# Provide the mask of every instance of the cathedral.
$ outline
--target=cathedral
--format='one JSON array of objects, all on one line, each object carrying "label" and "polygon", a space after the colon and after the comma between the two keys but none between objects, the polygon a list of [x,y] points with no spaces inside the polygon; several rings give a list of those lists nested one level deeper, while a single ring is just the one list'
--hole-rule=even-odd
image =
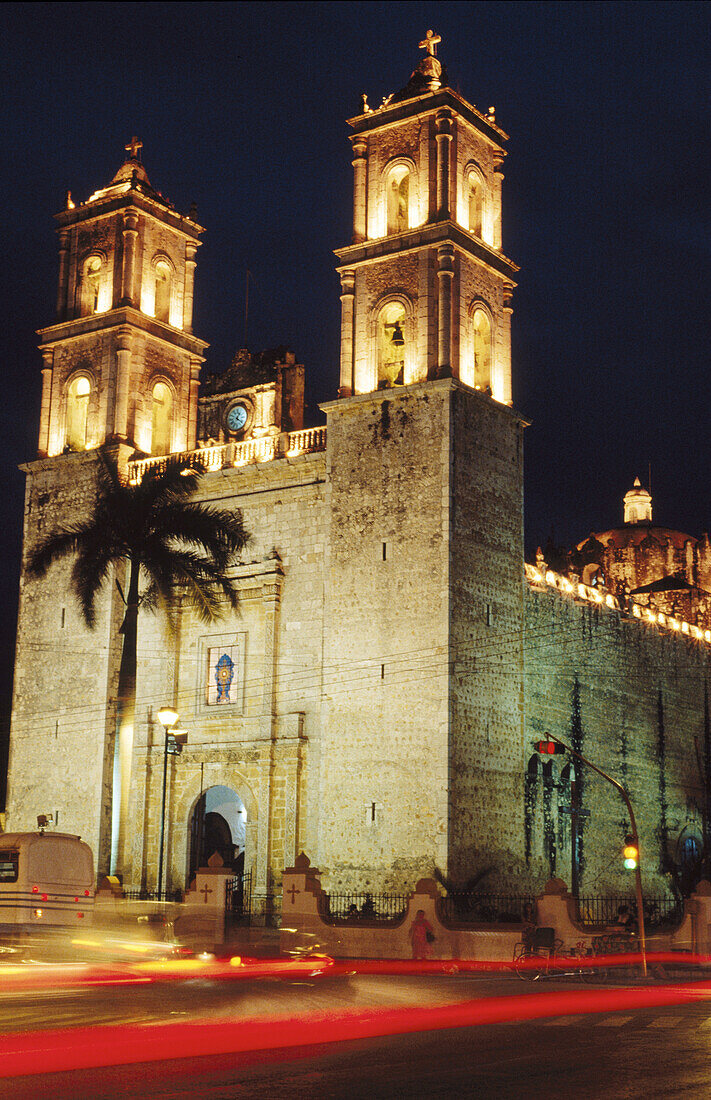
[{"label": "cathedral", "polygon": [[[207,470],[197,497],[242,512],[251,541],[234,571],[240,606],[207,629],[177,597],[177,629],[146,611],[139,616],[138,679],[125,846],[114,868],[128,885],[154,887],[164,843],[167,884],[182,887],[214,851],[237,872],[250,871],[256,895],[277,898],[283,868],[305,851],[331,890],[403,890],[436,873],[458,884],[479,876],[491,890],[537,890],[554,874],[587,894],[629,890],[620,854],[629,825],[617,792],[568,756],[540,758],[534,743],[551,732],[625,784],[637,812],[646,886],[662,894],[703,854],[707,843],[711,752],[708,686],[711,645],[710,542],[652,525],[652,496],[637,482],[625,498],[623,526],[590,535],[568,551],[549,546],[526,564],[523,549],[523,444],[527,420],[513,405],[510,331],[518,266],[502,250],[502,190],[506,140],[492,109],[481,112],[449,86],[436,35],[428,31],[417,66],[402,90],[350,119],[353,174],[352,238],[336,251],[341,290],[341,354],[320,427],[304,424],[304,368],[287,349],[254,356],[243,350],[224,374],[200,379],[207,345],[193,331],[193,289],[201,234],[194,210],[180,214],[150,181],[135,138],[108,185],[58,213],[59,269],[55,322],[41,330],[42,382],[38,453],[25,470],[24,555],[49,532],[91,514],[101,451],[108,448],[128,481],[137,483],[149,468],[181,460]],[[121,575],[102,589],[94,631],[86,629],[71,591],[71,560],[38,579],[22,572],[8,788],[8,830],[34,829],[38,812],[91,843],[101,873],[111,869],[116,690],[121,650]],[[167,757],[158,711],[169,704],[188,733],[183,752]]]}]

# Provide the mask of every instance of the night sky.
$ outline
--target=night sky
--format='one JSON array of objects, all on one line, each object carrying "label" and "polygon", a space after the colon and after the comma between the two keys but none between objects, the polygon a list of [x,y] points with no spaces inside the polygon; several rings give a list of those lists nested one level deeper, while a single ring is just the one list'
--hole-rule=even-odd
[{"label": "night sky", "polygon": [[621,498],[637,474],[646,484],[650,463],[656,522],[698,534],[707,529],[711,455],[707,442],[711,394],[708,297],[711,284],[711,128],[711,6],[704,3],[408,3],[4,4],[1,101],[4,209],[0,274],[4,398],[1,404],[3,483],[0,550],[0,693],[11,677],[24,480],[16,465],[36,455],[41,366],[34,329],[53,322],[57,265],[53,216],[70,188],[78,201],[110,182],[132,133],[144,141],[143,158],[152,184],[185,212],[194,200],[206,234],[197,258],[195,334],[209,341],[206,369],[220,372],[244,343],[245,272],[252,272],[247,345],[253,350],[288,343],[306,365],[310,422],[321,422],[317,402],[335,397],[338,382],[339,292],[332,249],[350,243],[352,171],[345,119],[359,112],[362,91],[373,105],[405,84],[421,54],[416,45],[430,26],[443,36],[439,50],[452,86],[483,111],[495,104],[498,124],[511,136],[504,183],[503,251],[521,266],[513,319],[514,403],[532,423],[526,434],[526,545],[529,554],[551,534],[567,543],[621,522]]}]

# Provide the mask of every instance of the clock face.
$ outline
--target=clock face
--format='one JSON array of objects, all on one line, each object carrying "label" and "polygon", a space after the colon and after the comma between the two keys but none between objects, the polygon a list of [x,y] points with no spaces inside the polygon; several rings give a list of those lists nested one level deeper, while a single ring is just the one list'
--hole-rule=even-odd
[{"label": "clock face", "polygon": [[237,402],[227,411],[226,422],[228,430],[232,433],[238,433],[244,429],[248,419],[248,410],[245,404]]}]

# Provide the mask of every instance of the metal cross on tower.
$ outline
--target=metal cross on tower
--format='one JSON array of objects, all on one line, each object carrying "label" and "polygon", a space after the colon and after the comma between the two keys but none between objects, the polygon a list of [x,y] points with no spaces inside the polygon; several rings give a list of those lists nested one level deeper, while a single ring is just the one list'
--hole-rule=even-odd
[{"label": "metal cross on tower", "polygon": [[137,159],[138,150],[142,148],[143,143],[134,135],[128,144],[126,144],[125,149],[130,155],[130,159]]},{"label": "metal cross on tower", "polygon": [[427,53],[432,56],[436,56],[436,47],[441,41],[441,36],[429,29],[424,40],[420,42],[418,48],[422,49],[426,49]]}]

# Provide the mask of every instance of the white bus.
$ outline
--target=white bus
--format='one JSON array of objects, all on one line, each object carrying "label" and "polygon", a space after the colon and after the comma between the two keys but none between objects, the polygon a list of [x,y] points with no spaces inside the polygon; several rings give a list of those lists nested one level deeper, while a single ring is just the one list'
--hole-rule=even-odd
[{"label": "white bus", "polygon": [[91,921],[93,914],[95,886],[92,849],[76,835],[40,831],[27,833],[0,833],[0,930],[74,926],[78,928]]}]

